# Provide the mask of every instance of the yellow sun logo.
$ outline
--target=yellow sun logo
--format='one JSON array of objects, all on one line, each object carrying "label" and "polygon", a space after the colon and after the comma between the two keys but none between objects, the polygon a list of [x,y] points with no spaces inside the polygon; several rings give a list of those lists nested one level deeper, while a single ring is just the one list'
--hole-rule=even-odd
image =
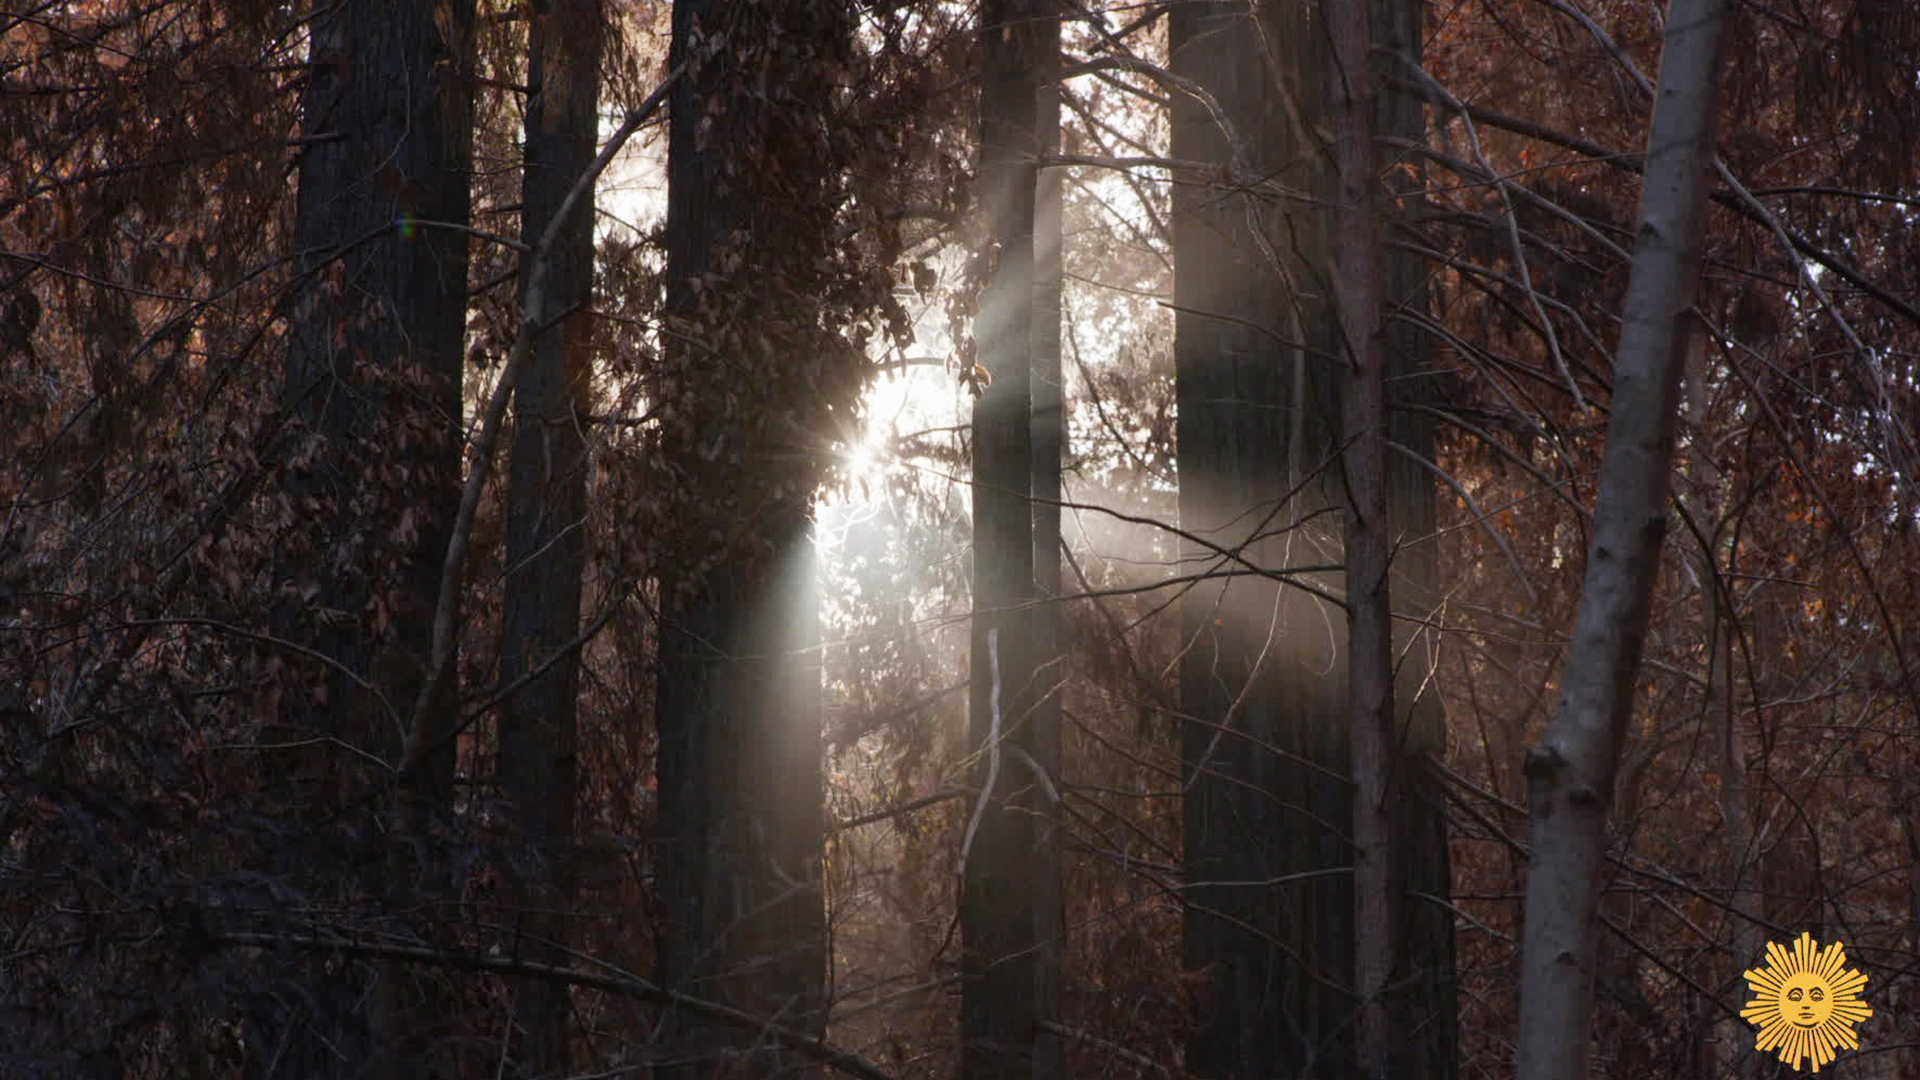
[{"label": "yellow sun logo", "polygon": [[1767,943],[1767,966],[1746,971],[1745,977],[1755,997],[1740,1014],[1760,1029],[1755,1042],[1757,1051],[1777,1049],[1779,1060],[1796,1069],[1802,1058],[1811,1058],[1814,1073],[1835,1058],[1836,1048],[1858,1049],[1854,1026],[1872,1015],[1871,1008],[1856,998],[1867,978],[1856,971],[1844,971],[1844,947],[1836,941],[1821,951],[1809,933],[1802,933],[1790,952],[1778,943]]}]

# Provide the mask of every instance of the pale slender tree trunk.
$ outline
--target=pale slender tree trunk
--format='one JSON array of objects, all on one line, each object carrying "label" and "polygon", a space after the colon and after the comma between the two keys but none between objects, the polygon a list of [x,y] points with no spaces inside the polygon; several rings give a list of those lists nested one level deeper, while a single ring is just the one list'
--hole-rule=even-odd
[{"label": "pale slender tree trunk", "polygon": [[1544,735],[1527,756],[1531,847],[1522,960],[1518,1074],[1528,1080],[1579,1080],[1586,1075],[1596,956],[1596,909],[1605,845],[1605,824],[1633,701],[1634,677],[1643,647],[1651,594],[1665,530],[1687,319],[1696,289],[1708,174],[1712,161],[1724,0],[1677,0],[1669,10],[1659,86],[1650,133],[1637,237],[1616,359],[1609,425],[1578,619],[1561,680],[1561,705]]}]

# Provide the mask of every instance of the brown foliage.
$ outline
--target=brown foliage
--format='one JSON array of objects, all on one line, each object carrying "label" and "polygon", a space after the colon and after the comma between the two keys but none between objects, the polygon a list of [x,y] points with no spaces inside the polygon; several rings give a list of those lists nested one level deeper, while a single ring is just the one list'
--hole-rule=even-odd
[{"label": "brown foliage", "polygon": [[[300,463],[276,398],[289,308],[305,30],[284,4],[159,2],[43,5],[0,15],[0,949],[0,1075],[229,1075],[283,1032],[263,1020],[304,1006],[307,946],[231,948],[220,933],[337,934],[514,960],[520,928],[504,887],[515,827],[494,783],[504,490],[484,493],[460,602],[458,792],[428,840],[454,901],[363,887],[390,854],[383,767],[363,747],[277,727],[287,700],[327,713],[326,682],[359,679],[273,633],[285,565],[364,574],[362,610],[305,614],[378,627],[395,616],[396,553],[413,540],[420,422],[377,426],[356,471],[326,495],[350,500],[366,534],[351,554],[315,549],[314,510],[273,480]],[[1744,6],[1734,24],[1721,154],[1753,199],[1719,184],[1675,484],[1678,496],[1620,793],[1604,910],[1614,945],[1599,978],[1601,1073],[1634,1077],[1731,1076],[1750,1032],[1737,1018],[1750,943],[1808,930],[1845,940],[1876,1006],[1856,1075],[1913,1071],[1904,1017],[1920,903],[1920,656],[1915,656],[1914,358],[1920,355],[1911,86],[1920,33],[1909,5],[1835,0],[1791,9]],[[934,4],[864,6],[854,48],[820,47],[827,5],[762,5],[704,39],[756,74],[713,90],[710,136],[756,204],[668,320],[658,230],[607,227],[596,260],[593,406],[581,712],[579,952],[637,973],[653,966],[657,578],[751,548],[757,521],[838,485],[879,341],[905,372],[904,305],[951,305],[955,366],[965,372],[973,295],[951,252],[970,238],[969,16]],[[1509,1076],[1525,746],[1545,721],[1578,588],[1648,102],[1622,60],[1655,70],[1657,6],[1488,3],[1429,9],[1430,137],[1382,152],[1425,182],[1428,214],[1389,238],[1432,259],[1430,344],[1447,372],[1439,549],[1455,881],[1464,1077]],[[1170,253],[1165,172],[1142,164],[1108,186],[1083,166],[1069,182],[1069,511],[1066,824],[1069,943],[1063,1026],[1075,1075],[1175,1075],[1196,1009],[1183,976],[1172,594],[1173,418],[1163,292]],[[828,570],[829,807],[845,821],[942,793],[964,775],[958,634],[967,554],[947,484],[965,437],[935,430],[907,441]],[[828,854],[841,1037],[901,1077],[944,1073],[951,1062],[952,866],[969,799],[954,797],[834,835]],[[516,236],[525,24],[508,5],[484,4],[477,46],[473,228]],[[1166,85],[1118,67],[1069,83],[1067,151],[1148,159],[1164,147]],[[474,238],[465,400],[482,401],[518,328],[514,250]],[[494,1069],[509,981],[421,963],[393,968],[443,991],[447,1062]],[[573,993],[576,1058],[616,1069],[646,1061],[658,1006],[602,988]],[[637,9],[614,45],[612,102],[639,101],[661,73],[662,30]],[[1076,54],[1156,56],[1156,28],[1128,11],[1068,30]],[[837,90],[821,101],[791,95],[795,65],[832,69]],[[416,398],[425,388],[384,363],[354,389]],[[362,959],[319,952],[344,987]],[[744,468],[764,483],[712,483]]]}]

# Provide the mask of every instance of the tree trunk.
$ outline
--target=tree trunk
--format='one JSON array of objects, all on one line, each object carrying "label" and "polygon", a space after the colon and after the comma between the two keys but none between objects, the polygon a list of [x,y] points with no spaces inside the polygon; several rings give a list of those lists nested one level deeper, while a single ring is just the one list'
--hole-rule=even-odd
[{"label": "tree trunk", "polygon": [[[1431,363],[1429,337],[1409,315],[1427,316],[1430,266],[1408,251],[1380,247],[1379,314],[1387,404],[1386,428],[1392,443],[1385,451],[1393,611],[1405,617],[1391,629],[1395,723],[1387,783],[1395,960],[1386,1000],[1390,1038],[1384,1060],[1388,1073],[1442,1080],[1457,1073],[1457,1000],[1451,884],[1446,807],[1431,764],[1445,752],[1445,719],[1433,681],[1439,662],[1439,635],[1429,628],[1444,600],[1436,549],[1436,478],[1427,465],[1435,459],[1434,424],[1428,414],[1402,406],[1444,404],[1444,391]],[[1396,65],[1421,60],[1424,5],[1420,0],[1372,0],[1370,15],[1374,87],[1373,131],[1418,141],[1425,136],[1424,103],[1416,94],[1388,88]],[[1373,202],[1376,244],[1403,222],[1419,219],[1424,182],[1417,159],[1401,158],[1376,176]]]},{"label": "tree trunk", "polygon": [[1712,162],[1724,0],[1676,0],[1667,18],[1659,87],[1649,138],[1640,220],[1615,364],[1613,398],[1579,614],[1561,681],[1561,707],[1527,760],[1531,844],[1522,963],[1518,1069],[1529,1080],[1579,1080],[1586,1075],[1596,953],[1595,913],[1606,840],[1605,823],[1627,725],[1665,526],[1673,445],[1686,336],[1682,331],[1696,290],[1708,171]]},{"label": "tree trunk", "polygon": [[[853,404],[842,370],[808,366],[845,343],[814,335],[821,317],[803,306],[807,285],[833,257],[834,171],[825,124],[851,25],[841,4],[759,4],[744,0],[683,0],[674,5],[671,65],[685,69],[672,93],[668,161],[666,390],[675,409],[661,453],[675,482],[680,530],[692,540],[662,567],[657,712],[659,735],[659,973],[663,985],[818,1034],[824,1029],[827,961],[822,871],[823,817],[819,603],[810,518],[827,415]],[[667,1018],[664,1076],[770,1075],[803,1063],[741,1031],[680,1015]],[[778,66],[778,95],[757,75]]]},{"label": "tree trunk", "polygon": [[[1034,591],[1041,603],[1032,610],[1032,646],[1039,695],[1031,716],[1030,755],[1058,786],[1064,765],[1060,723],[1067,659],[1060,639],[1062,564],[1062,465],[1068,443],[1062,366],[1063,174],[1059,169],[1038,170],[1035,187],[1033,296],[1030,333],[1031,490]],[[1030,868],[1038,951],[1036,1000],[1042,1020],[1058,1020],[1065,916],[1059,850],[1060,804],[1055,798],[1028,803],[1037,828]],[[1035,144],[1041,154],[1059,153],[1061,132],[1059,0],[1043,4],[1034,74],[1037,85]],[[1060,1076],[1062,1049],[1058,1036],[1044,1029],[1037,1033],[1033,1077]]]},{"label": "tree trunk", "polygon": [[[572,901],[577,729],[578,655],[553,656],[578,634],[585,549],[586,459],[584,433],[591,365],[594,200],[590,193],[577,202],[553,243],[539,310],[523,313],[543,326],[516,390],[506,515],[507,569],[502,610],[501,679],[511,683],[551,660],[555,661],[503,703],[499,720],[498,771],[503,793],[517,813],[517,929],[535,938],[565,943],[570,934],[561,913]],[[599,0],[555,0],[535,7],[529,35],[529,83],[522,207],[522,240],[536,245],[596,155],[598,96],[605,21]],[[560,1075],[567,1071],[567,992],[555,983],[529,978],[515,987],[520,1076]],[[563,963],[562,951],[529,943],[520,954],[540,962]]]},{"label": "tree trunk", "polygon": [[[1340,646],[1326,631],[1341,613],[1269,580],[1240,576],[1205,582],[1182,598],[1180,676],[1186,885],[1185,960],[1204,986],[1201,1021],[1188,1047],[1187,1068],[1206,1078],[1342,1075],[1351,1069],[1350,975],[1352,895],[1347,836],[1351,811]],[[1175,349],[1181,527],[1264,568],[1338,560],[1336,542],[1313,513],[1328,504],[1324,465],[1335,443],[1326,421],[1337,414],[1330,372],[1320,357],[1331,351],[1324,304],[1307,271],[1319,261],[1325,226],[1274,197],[1276,187],[1314,188],[1313,147],[1291,120],[1317,108],[1320,50],[1302,45],[1309,25],[1296,5],[1190,2],[1173,5],[1169,24],[1170,66],[1212,96],[1174,95],[1171,156],[1233,169],[1227,185],[1174,185]],[[1185,572],[1240,567],[1196,547],[1183,551]],[[1237,185],[1270,180],[1252,192]]]},{"label": "tree trunk", "polygon": [[1375,95],[1371,65],[1371,27],[1367,4],[1324,4],[1335,74],[1328,92],[1334,138],[1335,192],[1331,285],[1340,335],[1342,379],[1342,463],[1347,495],[1345,542],[1348,651],[1348,713],[1352,744],[1354,871],[1355,993],[1358,999],[1358,1066],[1367,1080],[1386,1080],[1395,1035],[1387,999],[1390,987],[1402,973],[1398,944],[1404,885],[1392,810],[1399,797],[1393,678],[1391,600],[1388,573],[1393,523],[1389,515],[1385,349],[1381,333],[1381,237],[1373,203],[1379,168],[1373,138]]},{"label": "tree trunk", "polygon": [[[963,844],[960,922],[962,940],[961,1073],[973,1080],[1027,1080],[1058,1075],[1060,1049],[1042,1024],[1057,1019],[1060,910],[1056,837],[1059,748],[1057,702],[1042,711],[1043,686],[1058,679],[1058,665],[1038,666],[1043,641],[1050,660],[1057,643],[1057,614],[1051,605],[1038,617],[1031,606],[1042,587],[1059,589],[1058,507],[1031,503],[1036,483],[1058,497],[1060,440],[1057,215],[1051,244],[1036,237],[1037,154],[1057,142],[1058,105],[1049,102],[1050,128],[1042,130],[1041,84],[1059,64],[1059,16],[1053,0],[1002,0],[981,6],[982,81],[980,104],[983,197],[989,215],[991,264],[975,325],[979,361],[991,376],[973,409],[973,605],[970,711],[972,743],[980,752],[974,775],[980,792]],[[1037,317],[1036,259],[1052,263],[1044,316]],[[1047,587],[1035,580],[1041,565],[1051,576]]]},{"label": "tree trunk", "polygon": [[[766,538],[775,552],[761,560],[739,556],[707,575],[705,592],[667,604],[659,676],[660,899],[659,963],[661,984],[817,1034],[824,1030],[826,935],[820,861],[822,818],[818,604],[810,529],[801,508],[787,508],[768,524]],[[666,1069],[663,1076],[706,1077],[722,1062],[759,1044],[753,1034],[678,1017],[667,1028],[666,1057],[689,1067]],[[772,1075],[791,1065],[777,1048],[761,1047],[744,1075]]]},{"label": "tree trunk", "polygon": [[[303,102],[307,142],[300,151],[294,243],[299,292],[290,317],[283,400],[301,425],[283,457],[282,491],[305,525],[279,553],[275,633],[338,662],[283,691],[281,715],[291,741],[328,738],[393,762],[399,760],[401,725],[426,681],[439,576],[459,492],[468,236],[415,221],[466,223],[470,209],[472,0],[431,7],[348,0],[316,12],[310,24],[312,64]],[[276,1029],[248,1035],[248,1047],[279,1056],[279,1074],[317,1077],[442,1074],[425,1056],[444,1034],[445,1011],[400,1000],[402,976],[301,961],[292,967],[307,979],[301,991],[276,996]],[[411,910],[440,898],[445,875],[411,860],[424,846],[400,844],[376,855],[380,871],[339,881],[340,863],[370,855],[330,847],[301,853],[302,871],[324,873],[329,886]],[[328,747],[287,764],[286,773],[302,782],[310,822],[338,822],[333,812],[372,783],[360,758]],[[451,805],[452,741],[443,739],[423,766],[409,775],[392,810],[399,831],[424,837],[428,815]],[[443,731],[451,709],[434,708],[424,721]],[[375,977],[382,983],[371,1010],[362,995]],[[362,673],[378,696],[361,688],[346,672]]]},{"label": "tree trunk", "polygon": [[[1209,584],[1184,598],[1181,671],[1187,880],[1186,963],[1207,978],[1203,1022],[1189,1046],[1188,1066],[1203,1077],[1352,1076],[1360,1052],[1377,1052],[1377,1034],[1356,1042],[1355,959],[1374,963],[1373,985],[1394,987],[1370,1022],[1393,1032],[1385,1069],[1442,1078],[1455,1070],[1452,917],[1445,905],[1412,897],[1450,892],[1444,820],[1422,762],[1442,747],[1442,721],[1427,679],[1435,660],[1431,642],[1394,626],[1384,610],[1388,572],[1402,607],[1422,616],[1435,601],[1434,513],[1431,424],[1381,401],[1424,401],[1434,393],[1420,332],[1388,314],[1402,306],[1425,311],[1423,270],[1413,259],[1376,252],[1384,207],[1369,200],[1379,172],[1354,156],[1348,217],[1369,206],[1375,223],[1337,221],[1288,193],[1304,191],[1335,202],[1334,171],[1320,163],[1367,149],[1367,138],[1327,143],[1309,130],[1334,121],[1417,138],[1422,130],[1421,102],[1393,92],[1339,110],[1346,85],[1309,13],[1348,14],[1264,0],[1256,4],[1176,3],[1169,24],[1172,66],[1213,98],[1174,95],[1172,157],[1231,167],[1228,188],[1175,185],[1176,353],[1182,526],[1266,568],[1356,560],[1350,596],[1371,597],[1358,655],[1350,655],[1344,614],[1300,592],[1246,576]],[[1376,809],[1364,847],[1385,849],[1366,898],[1355,896],[1351,722],[1368,716],[1371,739],[1359,748],[1392,795],[1367,798]],[[1421,10],[1418,0],[1377,0],[1362,36],[1384,55],[1419,57]],[[1372,372],[1343,375],[1321,358],[1349,355],[1331,301],[1369,264],[1372,298],[1357,297]],[[1349,409],[1352,429],[1375,432],[1377,454],[1345,464],[1329,420]],[[1352,493],[1364,498],[1352,537],[1327,529],[1325,509],[1344,506]],[[1388,174],[1403,209],[1417,198],[1418,181]],[[1361,938],[1353,920],[1362,898],[1379,926]],[[1196,548],[1187,569],[1236,568]],[[1349,392],[1382,381],[1394,388],[1355,400]],[[1349,695],[1350,669],[1364,674],[1363,693]],[[1389,454],[1381,430],[1411,454]]]}]

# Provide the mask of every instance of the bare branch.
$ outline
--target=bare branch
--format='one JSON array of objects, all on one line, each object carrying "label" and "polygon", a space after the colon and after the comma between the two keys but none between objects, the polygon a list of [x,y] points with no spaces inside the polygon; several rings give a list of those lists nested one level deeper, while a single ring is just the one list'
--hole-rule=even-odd
[{"label": "bare branch", "polygon": [[429,726],[425,721],[435,700],[443,693],[451,672],[455,641],[454,610],[475,514],[491,470],[493,455],[509,401],[532,352],[533,341],[538,331],[551,252],[564,222],[626,142],[665,100],[683,68],[671,72],[641,105],[632,110],[592,164],[576,181],[535,246],[521,257],[526,282],[519,330],[504,368],[486,406],[473,445],[473,458],[443,562],[435,613],[429,675],[414,706],[399,767],[403,775],[417,768],[429,747]]},{"label": "bare branch", "polygon": [[375,942],[331,934],[287,934],[239,931],[209,933],[202,939],[211,944],[226,947],[267,949],[289,947],[416,963],[437,967],[540,978],[567,985],[579,986],[665,1005],[738,1029],[754,1032],[859,1080],[897,1080],[853,1053],[834,1046],[823,1039],[787,1027],[772,1020],[717,1003],[657,986],[605,962],[596,962],[606,973],[582,970],[578,968],[415,945]]}]

